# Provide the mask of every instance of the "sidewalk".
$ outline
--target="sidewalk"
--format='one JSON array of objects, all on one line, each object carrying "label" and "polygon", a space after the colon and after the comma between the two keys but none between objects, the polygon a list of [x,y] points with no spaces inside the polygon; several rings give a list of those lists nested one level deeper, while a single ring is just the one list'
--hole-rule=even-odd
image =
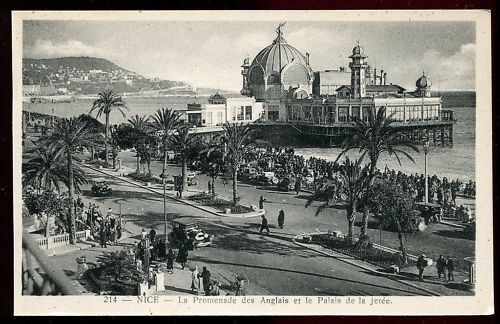
[{"label": "sidewalk", "polygon": [[[462,295],[469,296],[474,295],[474,293],[466,290],[460,284],[464,279],[468,278],[467,274],[455,272],[455,281],[451,282],[447,282],[446,280],[437,278],[437,270],[435,266],[436,262],[434,261],[432,266],[426,268],[424,272],[424,280],[423,282],[418,279],[418,269],[414,266],[405,268],[398,274],[389,273],[385,271],[378,266],[369,262],[360,260],[349,255],[319,245],[303,243],[298,241],[298,237],[311,234],[303,234],[292,237],[292,242],[303,247],[317,252],[324,255],[337,258],[347,263],[351,264],[380,276],[383,276],[401,282],[413,287],[421,290],[432,296]],[[390,251],[394,249],[391,249],[386,247],[381,247],[385,250]],[[410,258],[416,258],[416,256],[409,255]]]}]

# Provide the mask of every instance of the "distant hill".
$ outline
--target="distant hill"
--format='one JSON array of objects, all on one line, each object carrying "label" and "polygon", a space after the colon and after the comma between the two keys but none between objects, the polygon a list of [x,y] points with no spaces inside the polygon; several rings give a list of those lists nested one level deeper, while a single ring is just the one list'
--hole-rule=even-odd
[{"label": "distant hill", "polygon": [[64,88],[67,94],[96,94],[105,89],[109,89],[119,93],[147,93],[156,92],[161,95],[210,95],[217,92],[224,94],[231,92],[206,88],[200,88],[195,91],[188,83],[178,81],[154,79],[148,79],[134,72],[126,70],[108,60],[100,58],[83,56],[81,57],[67,57],[43,59],[24,58],[22,75],[23,79],[23,85],[54,85],[58,88]]},{"label": "distant hill", "polygon": [[28,66],[31,64],[35,64],[39,65],[43,64],[54,69],[58,69],[61,65],[63,67],[76,68],[77,70],[88,71],[93,69],[97,70],[101,70],[105,72],[110,72],[116,70],[120,70],[127,71],[106,59],[91,57],[62,57],[60,58],[38,59],[27,58],[23,59],[23,66]]}]

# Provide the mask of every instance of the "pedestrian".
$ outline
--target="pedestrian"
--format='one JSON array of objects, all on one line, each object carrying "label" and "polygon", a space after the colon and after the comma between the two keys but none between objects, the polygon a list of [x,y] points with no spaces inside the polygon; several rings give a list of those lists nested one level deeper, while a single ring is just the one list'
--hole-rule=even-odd
[{"label": "pedestrian", "polygon": [[192,292],[196,292],[196,294],[199,294],[200,290],[200,276],[197,265],[195,266],[191,274],[191,288]]},{"label": "pedestrian", "polygon": [[419,273],[419,279],[420,281],[424,281],[424,277],[423,274],[424,270],[427,265],[427,261],[425,259],[425,255],[420,255],[420,256],[417,261],[417,265],[416,263]]},{"label": "pedestrian", "polygon": [[173,250],[170,248],[169,247],[168,253],[166,257],[166,261],[167,271],[171,273],[173,273],[173,269],[174,255]]},{"label": "pedestrian", "polygon": [[454,281],[454,262],[452,258],[448,255],[447,258],[446,264],[446,268],[448,272],[448,281]]},{"label": "pedestrian", "polygon": [[101,223],[100,230],[100,246],[106,248],[107,248],[107,235],[106,225],[103,223]]},{"label": "pedestrian", "polygon": [[223,181],[224,188],[227,184],[227,180],[226,176],[224,176]]},{"label": "pedestrian", "polygon": [[445,275],[446,265],[446,261],[443,255],[440,255],[436,262],[436,264],[438,275],[438,279],[440,279],[442,275],[445,280],[446,278],[446,273]]},{"label": "pedestrian", "polygon": [[262,215],[262,220],[260,230],[260,234],[262,234],[262,232],[265,228],[266,229],[268,234],[270,233],[269,227],[268,226],[268,222],[265,216],[266,215]]},{"label": "pedestrian", "polygon": [[146,238],[147,234],[144,228],[143,228],[141,232],[141,240],[144,240]]},{"label": "pedestrian", "polygon": [[259,201],[259,209],[264,209],[264,202],[266,199],[262,196],[260,196]]},{"label": "pedestrian", "polygon": [[282,229],[284,225],[285,218],[285,214],[283,209],[281,209],[278,216],[278,225],[280,229]]},{"label": "pedestrian", "polygon": [[165,245],[161,238],[157,241],[156,245],[157,255],[159,260],[161,261],[165,260],[166,254]]},{"label": "pedestrian", "polygon": [[200,275],[198,276],[202,278],[202,283],[204,290],[206,296],[210,296],[210,281],[211,275],[210,273],[205,266],[204,266]]},{"label": "pedestrian", "polygon": [[298,177],[295,183],[295,188],[294,188],[296,192],[297,195],[299,195],[301,191],[301,179],[299,178]]},{"label": "pedestrian", "polygon": [[184,269],[188,258],[188,250],[186,245],[184,244],[182,245],[181,245],[178,251],[177,257],[176,261],[181,264],[181,268]]},{"label": "pedestrian", "polygon": [[154,228],[152,228],[149,233],[149,237],[150,239],[151,245],[154,245],[155,240],[156,236],[156,232]]},{"label": "pedestrian", "polygon": [[212,192],[212,185],[210,179],[208,182],[208,193],[211,194]]}]

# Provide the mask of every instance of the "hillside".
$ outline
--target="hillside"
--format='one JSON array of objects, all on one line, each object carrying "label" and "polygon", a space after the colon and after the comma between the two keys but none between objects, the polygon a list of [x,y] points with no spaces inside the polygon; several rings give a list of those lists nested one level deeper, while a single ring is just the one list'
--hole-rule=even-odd
[{"label": "hillside", "polygon": [[110,72],[114,70],[125,70],[113,63],[108,60],[100,58],[92,57],[60,57],[62,58],[39,59],[33,59],[29,58],[23,59],[23,67],[31,64],[35,64],[39,65],[44,64],[49,67],[56,70],[60,67],[65,67],[76,68],[77,70],[88,71],[93,69],[97,70],[101,70],[105,72]]},{"label": "hillside", "polygon": [[194,91],[192,86],[184,82],[158,79],[148,79],[134,72],[126,70],[108,60],[94,57],[60,57],[62,58],[39,59],[23,58],[23,85],[40,85],[40,91],[31,89],[25,94],[30,96],[43,95],[68,94],[85,95],[96,94],[105,89],[109,89],[119,93],[155,93],[161,95],[210,95],[216,92],[224,93],[228,92],[204,87]]}]

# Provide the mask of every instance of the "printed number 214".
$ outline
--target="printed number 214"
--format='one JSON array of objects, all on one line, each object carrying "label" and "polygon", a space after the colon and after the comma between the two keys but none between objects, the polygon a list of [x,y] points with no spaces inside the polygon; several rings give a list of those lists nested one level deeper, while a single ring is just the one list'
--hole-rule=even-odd
[{"label": "printed number 214", "polygon": [[117,298],[114,296],[105,296],[104,298],[104,302],[107,303],[115,303],[117,302]]}]

